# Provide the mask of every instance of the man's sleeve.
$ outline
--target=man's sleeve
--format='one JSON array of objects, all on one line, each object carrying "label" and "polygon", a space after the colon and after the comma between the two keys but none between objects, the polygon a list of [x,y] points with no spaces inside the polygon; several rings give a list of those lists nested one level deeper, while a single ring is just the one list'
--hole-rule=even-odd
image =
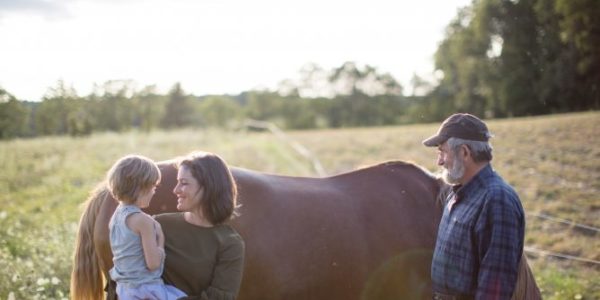
[{"label": "man's sleeve", "polygon": [[476,238],[480,265],[477,285],[476,299],[510,299],[514,290],[518,276],[519,264],[522,253],[524,233],[524,217],[518,201],[514,196],[507,192],[490,191],[480,217],[476,225]]}]

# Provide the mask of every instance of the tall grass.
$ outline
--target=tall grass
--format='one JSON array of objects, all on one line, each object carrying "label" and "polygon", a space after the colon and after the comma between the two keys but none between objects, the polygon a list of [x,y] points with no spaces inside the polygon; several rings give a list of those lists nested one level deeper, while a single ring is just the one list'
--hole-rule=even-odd
[{"label": "tall grass", "polygon": [[[294,152],[290,146],[268,133],[239,131],[197,130],[188,129],[170,132],[159,131],[150,133],[99,134],[83,138],[55,137],[0,142],[0,287],[0,299],[60,299],[68,297],[68,286],[74,237],[82,203],[93,186],[102,179],[109,166],[118,158],[129,153],[143,154],[157,160],[165,160],[196,150],[212,151],[221,155],[232,165],[272,173],[302,176],[315,175],[310,162]],[[600,112],[543,117],[490,121],[488,126],[495,133],[493,165],[505,179],[515,186],[521,196],[526,212],[542,212],[600,228],[600,203],[597,196],[600,188],[600,142],[595,136],[600,130]],[[408,126],[289,132],[290,137],[307,147],[322,163],[329,175],[388,160],[410,160],[434,171],[436,151],[422,146],[419,142],[437,130],[438,124]],[[569,261],[562,261],[532,256],[532,266],[546,299],[600,299],[600,267]],[[600,260],[600,241],[597,235],[559,224],[528,217],[526,243],[547,250]]]}]

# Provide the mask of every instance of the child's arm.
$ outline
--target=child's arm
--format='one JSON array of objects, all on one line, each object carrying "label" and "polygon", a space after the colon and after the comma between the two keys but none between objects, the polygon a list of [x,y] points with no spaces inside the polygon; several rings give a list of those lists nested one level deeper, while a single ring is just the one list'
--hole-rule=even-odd
[{"label": "child's arm", "polygon": [[[156,239],[162,235],[162,231],[160,227],[155,226],[156,221],[148,215],[144,213],[137,213],[128,217],[126,221],[129,228],[134,232],[140,235],[146,264],[147,268],[151,271],[158,269],[160,267],[164,254],[164,249],[159,245],[160,241]],[[156,231],[161,230],[160,234]]]}]

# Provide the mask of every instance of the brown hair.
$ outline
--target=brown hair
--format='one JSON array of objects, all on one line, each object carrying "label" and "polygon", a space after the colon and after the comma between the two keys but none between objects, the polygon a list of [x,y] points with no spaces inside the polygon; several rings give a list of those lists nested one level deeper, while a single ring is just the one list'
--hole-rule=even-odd
[{"label": "brown hair", "polygon": [[145,191],[157,183],[161,177],[160,171],[157,165],[149,158],[139,155],[127,155],[116,162],[107,173],[106,181],[110,192],[114,198],[128,204],[133,204],[137,199],[141,192]]},{"label": "brown hair", "polygon": [[216,154],[204,152],[194,152],[180,160],[177,164],[177,168],[185,167],[204,189],[203,199],[201,199],[201,204],[204,216],[214,225],[220,224],[238,215],[237,210],[237,190],[236,183],[225,161]]}]

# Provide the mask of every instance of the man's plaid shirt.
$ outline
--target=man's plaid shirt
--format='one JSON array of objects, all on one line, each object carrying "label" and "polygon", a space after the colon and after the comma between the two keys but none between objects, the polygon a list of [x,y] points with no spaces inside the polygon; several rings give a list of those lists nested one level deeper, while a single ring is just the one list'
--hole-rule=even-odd
[{"label": "man's plaid shirt", "polygon": [[518,196],[511,186],[492,170],[489,164],[463,186],[455,186],[446,203],[439,228],[432,264],[432,278],[434,290],[443,293],[475,297],[475,299],[510,299],[516,284],[519,264],[523,249],[525,221],[522,206]]}]

